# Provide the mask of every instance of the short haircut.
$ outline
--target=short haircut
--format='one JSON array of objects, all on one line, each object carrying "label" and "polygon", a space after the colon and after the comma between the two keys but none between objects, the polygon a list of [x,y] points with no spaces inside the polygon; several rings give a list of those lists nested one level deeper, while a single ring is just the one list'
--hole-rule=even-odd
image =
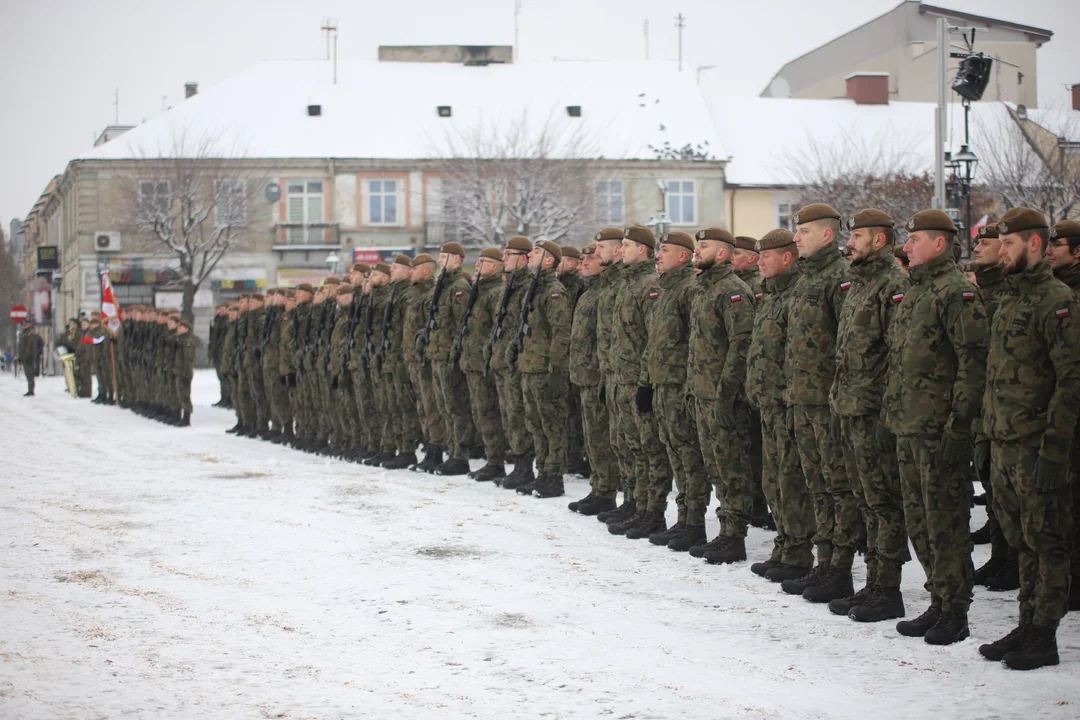
[{"label": "short haircut", "polygon": [[1039,237],[1041,241],[1041,253],[1045,255],[1048,249],[1049,231],[1047,228],[1031,228],[1033,229],[1023,230],[1018,233],[1025,243],[1030,241],[1033,237]]},{"label": "short haircut", "polygon": [[836,218],[823,218],[817,221],[821,227],[833,229],[833,238],[835,239],[839,237],[842,227],[842,221]]}]

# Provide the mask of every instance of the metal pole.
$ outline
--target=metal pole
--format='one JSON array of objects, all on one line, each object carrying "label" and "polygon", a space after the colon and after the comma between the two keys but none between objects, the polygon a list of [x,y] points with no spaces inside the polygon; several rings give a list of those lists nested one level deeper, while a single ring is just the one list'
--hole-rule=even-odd
[{"label": "metal pole", "polygon": [[945,195],[944,146],[946,138],[947,84],[946,80],[949,55],[948,26],[946,18],[939,18],[937,22],[938,64],[938,100],[935,112],[935,181],[934,206],[937,210],[946,208]]}]

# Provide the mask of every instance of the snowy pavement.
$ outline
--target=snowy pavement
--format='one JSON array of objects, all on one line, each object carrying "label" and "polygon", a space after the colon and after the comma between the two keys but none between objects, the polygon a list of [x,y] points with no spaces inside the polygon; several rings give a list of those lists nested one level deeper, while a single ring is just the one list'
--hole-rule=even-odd
[{"label": "snowy pavement", "polygon": [[[233,416],[209,406],[218,396],[212,373],[196,373],[193,427],[180,430],[64,395],[61,378],[42,378],[35,398],[21,398],[25,385],[0,374],[0,412],[4,445],[0,489],[0,718],[710,718],[1077,718],[1080,714],[1080,618],[1068,616],[1059,633],[1062,665],[1029,673],[1012,672],[980,658],[977,646],[1010,630],[1016,614],[1014,596],[977,589],[970,640],[942,649],[899,636],[891,624],[859,625],[802,600],[751,574],[747,563],[721,568],[641,542],[609,535],[602,523],[567,512],[566,501],[529,498],[472,480],[376,470],[225,434]],[[903,588],[910,618],[928,603],[918,563],[907,564]],[[770,535],[753,529],[748,545],[752,560],[765,559]],[[585,481],[567,483],[571,498],[585,494]]]}]

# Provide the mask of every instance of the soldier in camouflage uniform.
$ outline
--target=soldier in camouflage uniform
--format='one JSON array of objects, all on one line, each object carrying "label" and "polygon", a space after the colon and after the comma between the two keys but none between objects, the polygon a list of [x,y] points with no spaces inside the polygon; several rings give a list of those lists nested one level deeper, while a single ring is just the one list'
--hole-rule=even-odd
[{"label": "soldier in camouflage uniform", "polygon": [[228,325],[225,333],[222,347],[223,357],[223,371],[227,376],[231,394],[233,409],[237,419],[235,425],[225,432],[229,433],[239,433],[244,427],[243,404],[241,400],[242,394],[242,388],[239,379],[239,363],[241,331],[247,304],[246,297],[241,296],[230,310],[228,316]]},{"label": "soldier in camouflage uniform", "polygon": [[249,300],[249,315],[247,329],[247,350],[244,367],[249,388],[250,410],[255,418],[254,436],[262,438],[267,435],[269,428],[269,411],[263,373],[263,336],[265,311],[265,296],[261,293],[254,293]]},{"label": "soldier in camouflage uniform", "polygon": [[89,319],[84,316],[79,321],[78,343],[74,348],[76,364],[75,370],[77,395],[80,398],[90,398],[92,393],[93,371],[93,341],[91,336]]},{"label": "soldier in camouflage uniform", "polygon": [[363,462],[369,466],[380,466],[396,457],[397,438],[393,383],[390,368],[379,362],[388,305],[395,290],[390,284],[390,266],[384,263],[373,265],[370,281],[372,287],[369,306],[372,318],[370,335],[365,339],[363,350],[366,354],[366,360],[373,398],[379,421],[377,454]]},{"label": "soldier in camouflage uniform", "polygon": [[280,373],[280,317],[284,304],[284,290],[271,289],[266,294],[266,306],[264,312],[261,341],[262,351],[261,366],[270,426],[267,439],[279,444],[283,439],[283,413],[282,408],[284,388]]},{"label": "soldier in camouflage uniform", "polygon": [[505,488],[512,489],[534,482],[533,465],[534,455],[532,438],[523,421],[525,410],[520,376],[511,369],[506,359],[506,350],[514,342],[523,303],[530,281],[527,259],[533,248],[532,242],[524,236],[515,236],[510,238],[503,252],[505,281],[504,294],[500,301],[500,308],[506,308],[501,321],[497,315],[492,335],[485,347],[485,362],[489,363],[489,371],[494,373],[504,430],[509,444],[509,458],[515,467],[500,484]]},{"label": "soldier in camouflage uniform", "polygon": [[176,340],[177,350],[173,369],[176,385],[176,392],[179,402],[180,415],[176,425],[181,426],[189,426],[191,414],[193,410],[191,399],[191,384],[193,377],[195,362],[195,339],[189,322],[182,320],[177,324],[177,336]]},{"label": "soldier in camouflage uniform", "polygon": [[333,295],[334,311],[329,343],[329,359],[326,366],[326,372],[328,376],[329,394],[326,410],[332,417],[331,434],[331,442],[325,454],[351,460],[350,453],[354,452],[353,437],[348,431],[347,415],[341,410],[353,402],[352,387],[352,374],[349,369],[346,354],[347,335],[350,322],[350,310],[353,300],[353,286],[346,282],[340,282],[333,287]]},{"label": "soldier in camouflage uniform", "polygon": [[998,225],[1009,290],[1001,295],[992,326],[983,403],[983,430],[992,442],[991,454],[994,509],[1008,542],[1020,552],[1019,626],[1000,640],[980,647],[980,654],[1013,669],[1028,670],[1059,663],[1055,630],[1068,609],[1073,491],[1069,463],[1080,407],[1080,305],[1072,289],[1055,277],[1046,256],[1050,227],[1045,217],[1035,209],[1020,207],[1009,210]]},{"label": "soldier in camouflage uniform", "polygon": [[286,290],[283,311],[279,321],[279,364],[278,371],[281,378],[282,390],[282,442],[291,445],[295,443],[294,425],[295,421],[295,396],[297,368],[296,363],[297,291],[293,290]]},{"label": "soldier in camouflage uniform", "polygon": [[373,333],[376,320],[374,312],[368,313],[371,300],[371,266],[366,263],[355,263],[346,277],[353,289],[352,302],[348,310],[348,321],[344,349],[345,357],[337,357],[335,361],[345,363],[350,379],[339,394],[346,403],[338,411],[343,432],[348,436],[347,459],[357,462],[365,462],[376,457],[381,436],[380,413],[374,399],[372,374],[364,369],[362,362],[364,355],[364,341]]},{"label": "soldier in camouflage uniform", "polygon": [[[591,471],[585,453],[581,409],[578,390],[568,380],[568,422],[567,426],[568,436],[567,454],[568,458],[567,472],[588,478]],[[558,267],[558,280],[566,288],[573,312],[584,290],[584,284],[579,269],[583,253],[577,248],[570,245],[561,245],[562,257]]]},{"label": "soldier in camouflage uniform", "polygon": [[477,276],[470,293],[466,311],[450,361],[458,365],[466,377],[473,420],[484,445],[486,464],[469,476],[478,481],[492,481],[505,477],[505,462],[508,446],[500,415],[497,390],[493,376],[484,374],[484,348],[489,338],[504,289],[503,266],[503,252],[497,248],[489,248],[482,251],[476,265]]},{"label": "soldier in camouflage uniform", "polygon": [[569,509],[584,515],[595,515],[600,512],[613,510],[619,486],[619,468],[610,444],[610,421],[604,393],[597,349],[599,340],[597,333],[599,299],[608,280],[607,269],[603,266],[595,244],[591,244],[582,251],[583,257],[581,267],[584,291],[576,305],[571,330],[569,366],[570,379],[579,394],[585,448],[590,469],[590,492],[583,499],[569,503]]},{"label": "soldier in camouflage uniform", "polygon": [[851,570],[860,534],[861,520],[856,499],[844,463],[839,421],[829,408],[829,394],[835,372],[835,350],[838,319],[846,294],[852,283],[846,279],[849,264],[842,257],[837,243],[841,224],[839,212],[826,204],[814,203],[801,209],[793,218],[797,228],[795,239],[800,255],[800,276],[789,307],[790,332],[786,346],[785,371],[787,375],[786,402],[793,416],[796,440],[807,485],[814,502],[816,529],[814,540],[818,563],[804,578],[783,581],[784,592],[800,595],[813,602],[825,602],[854,593]]},{"label": "soldier in camouflage uniform", "polygon": [[423,472],[434,472],[442,463],[447,436],[445,426],[436,401],[430,363],[425,356],[419,344],[424,328],[427,323],[429,306],[434,285],[433,274],[436,268],[435,259],[430,255],[422,252],[412,260],[410,300],[404,323],[402,346],[411,377],[413,391],[418,399],[417,407],[421,426],[426,445],[426,455],[422,461],[411,469]]},{"label": "soldier in camouflage uniform", "polygon": [[893,254],[894,220],[880,209],[864,209],[847,220],[851,265],[847,279],[852,283],[840,313],[836,347],[836,373],[830,394],[830,408],[840,419],[846,465],[867,530],[866,586],[853,595],[830,601],[829,611],[862,622],[876,622],[905,616],[900,586],[902,566],[909,558],[895,440],[880,424],[881,400],[888,367],[888,335],[892,320],[910,284],[907,276],[896,267]]},{"label": "soldier in camouflage uniform", "polygon": [[91,402],[96,403],[107,403],[107,392],[109,387],[106,383],[105,374],[110,371],[106,364],[107,334],[101,323],[101,313],[95,310],[91,315],[88,335],[91,339],[90,353],[94,376],[96,376],[98,393]]},{"label": "soldier in camouflage uniform", "polygon": [[[1048,249],[1048,257],[1056,278],[1071,288],[1075,296],[1080,297],[1080,221],[1068,220],[1057,223],[1051,228]],[[1080,611],[1080,425],[1079,423],[1073,437],[1070,467],[1072,475],[1071,484],[1073,492],[1073,527],[1071,539],[1071,573],[1069,611]]]},{"label": "soldier in camouflage uniform", "polygon": [[291,367],[295,369],[295,374],[290,378],[292,409],[295,423],[293,447],[302,451],[309,451],[315,441],[315,435],[309,414],[308,397],[308,374],[313,372],[308,360],[307,335],[315,309],[314,302],[316,287],[305,283],[296,287],[296,307],[293,314],[292,345],[293,355]]},{"label": "soldier in camouflage uniform", "polygon": [[224,302],[216,306],[210,329],[208,347],[208,353],[218,378],[220,389],[220,399],[214,403],[214,407],[231,407],[228,379],[223,370],[223,349],[224,335],[227,329],[228,319],[228,306]]},{"label": "soldier in camouflage uniform", "polygon": [[910,260],[911,285],[893,318],[889,334],[890,365],[883,404],[885,425],[897,438],[897,457],[900,471],[907,531],[927,578],[925,587],[931,594],[931,606],[916,619],[897,623],[897,632],[910,637],[923,637],[928,644],[947,645],[968,637],[967,611],[971,601],[972,583],[971,541],[969,528],[972,487],[968,470],[972,441],[972,424],[979,416],[986,373],[987,327],[984,306],[977,290],[958,269],[952,253],[957,228],[945,213],[936,209],[918,212],[908,220],[905,250]]},{"label": "soldier in camouflage uniform", "polygon": [[383,467],[389,469],[405,469],[417,464],[416,451],[423,437],[418,412],[419,399],[413,388],[409,372],[408,353],[412,346],[404,340],[405,325],[413,291],[411,286],[412,258],[407,255],[399,254],[389,270],[393,296],[390,317],[389,333],[384,339],[385,348],[381,364],[390,373],[393,386],[394,412],[400,419],[395,426],[398,432],[396,457],[384,463]]},{"label": "soldier in camouflage uniform", "polygon": [[793,234],[785,229],[775,229],[765,234],[758,243],[762,273],[766,280],[766,292],[755,312],[753,333],[747,355],[746,395],[750,403],[760,412],[763,432],[763,487],[777,528],[770,560],[752,564],[751,571],[774,582],[796,579],[805,575],[813,564],[811,540],[815,525],[812,502],[805,482],[795,441],[793,422],[784,400],[786,381],[784,366],[789,329],[788,307],[794,296],[799,270],[797,262],[798,253]]}]

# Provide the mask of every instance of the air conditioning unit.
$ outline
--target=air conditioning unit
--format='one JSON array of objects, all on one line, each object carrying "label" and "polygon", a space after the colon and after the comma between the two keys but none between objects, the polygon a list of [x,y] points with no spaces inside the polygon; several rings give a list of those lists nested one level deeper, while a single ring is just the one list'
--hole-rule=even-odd
[{"label": "air conditioning unit", "polygon": [[122,248],[120,232],[110,231],[100,231],[95,233],[94,248],[96,252],[120,252]]}]

